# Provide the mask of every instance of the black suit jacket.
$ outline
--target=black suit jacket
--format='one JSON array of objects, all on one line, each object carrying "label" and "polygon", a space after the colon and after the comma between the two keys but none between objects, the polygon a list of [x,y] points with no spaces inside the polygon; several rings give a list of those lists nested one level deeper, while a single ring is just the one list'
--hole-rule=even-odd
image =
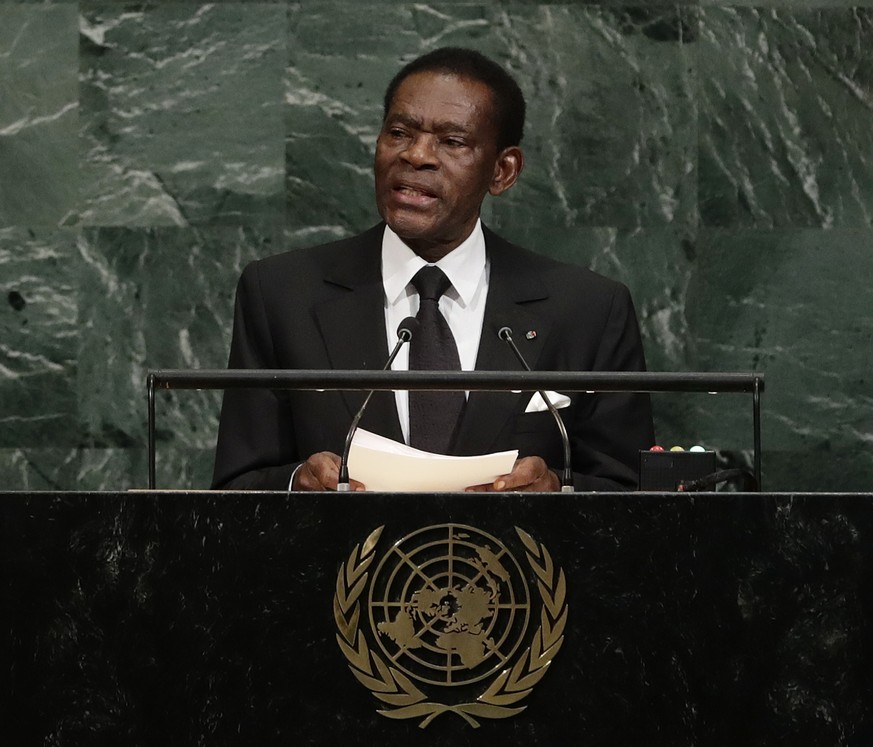
[{"label": "black suit jacket", "polygon": [[[381,271],[382,223],[361,235],[309,249],[292,251],[255,262],[244,269],[237,292],[229,368],[338,369],[382,369],[388,356]],[[645,370],[645,361],[634,308],[626,287],[588,270],[542,257],[510,244],[485,228],[485,243],[492,267],[476,370],[519,370],[518,362],[496,331],[505,324],[513,329],[521,351],[533,370]],[[244,489],[286,489],[294,467],[314,453],[326,450],[340,454],[351,419],[366,395],[360,392],[287,392],[263,390],[227,390],[223,401],[213,481],[213,488]],[[580,392],[562,413],[571,439],[576,488],[584,491],[635,488],[639,450],[655,443],[648,395],[624,394],[591,395]],[[561,470],[563,458],[558,430],[549,412],[524,413],[530,394],[470,392],[454,448],[455,454],[477,454],[518,447],[520,455],[541,455],[552,468]],[[376,392],[360,425],[398,441],[403,440],[392,392]]]}]

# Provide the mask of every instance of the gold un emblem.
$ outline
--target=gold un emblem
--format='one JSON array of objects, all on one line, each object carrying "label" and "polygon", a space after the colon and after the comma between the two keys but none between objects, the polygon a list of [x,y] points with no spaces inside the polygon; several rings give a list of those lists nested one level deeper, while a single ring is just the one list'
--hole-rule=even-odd
[{"label": "gold un emblem", "polygon": [[[555,566],[547,549],[516,526],[541,604],[532,603],[525,570],[499,539],[475,527],[459,524],[443,524],[422,528],[398,540],[381,558],[371,572],[383,526],[374,530],[351,554],[338,573],[334,600],[337,640],[354,676],[386,706],[377,712],[392,719],[422,718],[419,726],[425,728],[439,715],[451,711],[476,728],[479,719],[509,718],[525,710],[524,700],[543,676],[562,645],[567,616],[565,572]],[[539,619],[532,637],[528,633],[538,605]]]}]

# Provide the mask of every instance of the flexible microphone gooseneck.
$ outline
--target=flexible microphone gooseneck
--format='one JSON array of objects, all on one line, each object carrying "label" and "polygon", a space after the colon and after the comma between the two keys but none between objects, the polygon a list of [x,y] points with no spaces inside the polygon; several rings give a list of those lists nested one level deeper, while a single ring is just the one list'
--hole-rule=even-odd
[{"label": "flexible microphone gooseneck", "polygon": [[[564,422],[544,390],[539,390],[539,393],[556,422],[562,440],[564,455],[564,461],[561,492],[574,492],[573,474],[571,464],[571,452],[569,439]],[[512,339],[512,328],[503,325],[498,331],[498,337],[509,345],[518,360],[526,371],[532,371]]]},{"label": "flexible microphone gooseneck", "polygon": [[[367,395],[362,405],[353,419],[347,434],[341,459],[337,489],[340,492],[348,492],[350,488],[350,480],[348,472],[348,462],[351,444],[359,423],[374,392],[372,389]],[[399,352],[403,345],[411,341],[414,333],[420,325],[419,320],[412,316],[405,318],[397,327],[397,341],[385,365],[382,370],[388,370]]]}]

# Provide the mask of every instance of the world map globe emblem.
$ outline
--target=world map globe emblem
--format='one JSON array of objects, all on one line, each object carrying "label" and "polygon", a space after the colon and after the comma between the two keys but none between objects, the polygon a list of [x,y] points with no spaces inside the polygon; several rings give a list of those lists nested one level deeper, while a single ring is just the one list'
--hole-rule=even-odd
[{"label": "world map globe emblem", "polygon": [[494,536],[472,526],[451,523],[423,528],[400,539],[385,554],[373,575],[369,590],[368,605],[372,636],[391,664],[419,682],[443,686],[457,686],[477,682],[511,665],[514,655],[524,640],[531,612],[531,602],[525,573],[505,545]]}]

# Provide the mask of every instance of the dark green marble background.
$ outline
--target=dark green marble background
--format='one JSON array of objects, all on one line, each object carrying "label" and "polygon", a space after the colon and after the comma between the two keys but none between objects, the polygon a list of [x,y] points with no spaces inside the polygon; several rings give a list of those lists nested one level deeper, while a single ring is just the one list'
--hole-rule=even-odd
[{"label": "dark green marble background", "polygon": [[[517,75],[529,99],[525,174],[513,192],[486,205],[484,220],[514,241],[624,280],[635,293],[651,370],[764,370],[764,480],[774,490],[869,490],[873,480],[873,289],[873,1],[626,3],[452,2],[448,3],[85,2],[0,3],[0,479],[3,489],[122,489],[146,484],[144,374],[149,367],[224,367],[236,277],[249,259],[353,233],[375,222],[370,169],[384,86],[401,63],[436,46],[463,43],[493,55]],[[208,482],[219,402],[216,392],[159,394],[159,486],[203,486]],[[668,445],[698,442],[720,449],[732,460],[749,460],[752,403],[740,395],[657,396],[655,400],[659,440]]]}]

